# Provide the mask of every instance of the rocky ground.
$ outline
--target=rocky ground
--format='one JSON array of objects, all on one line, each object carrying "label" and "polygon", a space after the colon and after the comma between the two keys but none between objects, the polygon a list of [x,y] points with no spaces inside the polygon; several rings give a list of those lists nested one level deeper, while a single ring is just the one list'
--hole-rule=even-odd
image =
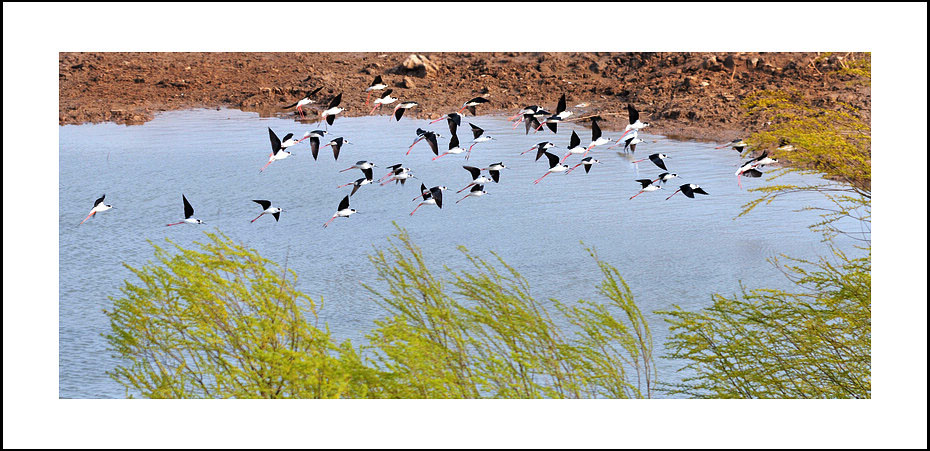
[{"label": "rocky ground", "polygon": [[414,55],[406,53],[59,53],[59,124],[111,121],[128,124],[142,124],[159,111],[201,107],[214,108],[226,107],[297,118],[293,109],[282,108],[302,97],[305,92],[322,85],[315,107],[342,92],[347,115],[367,115],[364,89],[376,75],[381,75],[401,100],[416,100],[420,106],[407,112],[413,117],[432,118],[458,109],[467,100],[480,95],[492,101],[478,112],[513,114],[526,104],[539,104],[552,110],[563,92],[578,121],[598,114],[603,130],[623,128],[627,123],[626,103],[633,103],[640,111],[643,120],[651,124],[650,132],[669,136],[725,142],[766,127],[744,114],[741,104],[748,95],[765,89],[796,89],[826,108],[842,101],[860,109],[868,119],[871,108],[870,86],[850,82],[853,76],[837,70],[850,58],[869,58],[868,54],[768,53],[620,53],[598,52],[570,53],[434,53]]}]

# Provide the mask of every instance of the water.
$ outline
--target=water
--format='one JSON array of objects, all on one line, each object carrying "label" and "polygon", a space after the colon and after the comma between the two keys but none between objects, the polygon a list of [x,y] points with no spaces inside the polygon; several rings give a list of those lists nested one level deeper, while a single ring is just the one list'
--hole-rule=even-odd
[{"label": "water", "polygon": [[[108,296],[118,296],[122,281],[132,275],[120,263],[138,266],[153,258],[148,240],[162,244],[167,237],[186,247],[216,228],[280,264],[286,261],[299,275],[299,290],[326,301],[321,317],[337,337],[358,343],[382,313],[358,283],[374,284],[374,272],[366,257],[396,231],[392,222],[406,228],[434,268],[461,265],[458,244],[484,257],[493,249],[527,278],[537,299],[595,298],[600,272],[583,248],[594,247],[601,258],[619,268],[652,326],[658,355],[668,334],[664,321],[652,312],[677,305],[690,310],[708,306],[712,293],[738,293],[740,280],[750,287],[789,287],[787,280],[766,261],[777,254],[810,259],[827,252],[820,235],[806,228],[818,219],[814,212],[796,212],[800,207],[824,205],[824,199],[811,193],[788,196],[735,221],[741,205],[756,197],[744,188],[766,185],[765,179],[746,179],[740,191],[733,174],[740,160],[735,150],[715,150],[705,143],[674,141],[647,135],[635,155],[639,159],[657,151],[669,154],[668,169],[681,175],[664,189],[628,199],[639,191],[638,178],[653,178],[662,171],[648,161],[633,165],[629,156],[596,148],[592,154],[603,162],[586,175],[581,167],[569,175],[550,174],[538,186],[531,183],[548,169],[544,158],[534,162],[535,150],[522,156],[518,154],[543,140],[554,141],[563,156],[573,126],[586,144],[591,132],[575,125],[561,125],[558,136],[547,132],[528,136],[499,117],[467,118],[498,140],[476,145],[468,162],[461,153],[434,160],[426,142],[418,143],[409,156],[404,155],[419,126],[440,132],[440,151],[447,147],[449,135],[445,121],[427,127],[425,120],[389,121],[386,117],[338,118],[326,140],[343,135],[355,144],[345,145],[337,162],[327,147],[314,162],[306,142],[290,149],[296,154],[259,173],[271,149],[265,127],[299,136],[316,127],[235,110],[167,112],[142,126],[103,124],[60,127],[60,223],[59,388],[61,398],[125,397],[125,391],[104,373],[116,365],[106,346]],[[376,162],[375,179],[386,173],[385,166],[402,162],[428,186],[447,185],[443,210],[427,204],[411,217],[420,183],[415,179],[403,186],[363,186],[350,200],[359,214],[337,220],[327,229],[320,228],[351,188],[335,188],[362,176],[360,171],[337,172],[362,159]],[[466,193],[453,193],[471,181],[462,164],[484,167],[499,160],[513,169],[504,170],[499,184],[485,185],[490,195],[453,203]],[[183,225],[164,227],[183,218],[181,194],[185,194],[206,226]],[[248,222],[262,211],[251,199],[267,199],[286,210],[277,224],[270,216]],[[699,183],[710,196],[665,198],[681,183]],[[77,227],[101,193],[115,208]],[[658,360],[660,381],[676,381],[679,362]],[[788,174],[777,183],[815,183],[817,177]],[[467,124],[458,130],[463,144],[471,140]],[[619,132],[605,132],[606,137],[619,137]]]}]

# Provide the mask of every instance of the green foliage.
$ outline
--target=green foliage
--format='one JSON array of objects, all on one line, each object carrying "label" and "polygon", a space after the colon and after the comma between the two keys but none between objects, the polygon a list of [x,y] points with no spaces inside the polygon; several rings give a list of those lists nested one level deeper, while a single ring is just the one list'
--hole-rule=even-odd
[{"label": "green foliage", "polygon": [[339,398],[511,398],[650,397],[656,380],[650,330],[618,271],[591,254],[606,279],[598,286],[607,303],[583,301],[571,306],[552,301],[551,307],[560,314],[555,320],[544,303],[532,298],[526,279],[496,255],[493,264],[460,249],[471,266],[471,271],[443,271],[441,277],[429,271],[422,253],[401,229],[387,250],[379,250],[370,258],[386,288],[384,295],[367,286],[387,315],[369,335],[369,346],[356,348],[349,342],[334,345],[328,332],[315,326],[318,309],[311,299],[294,288],[296,276],[222,235],[207,234],[209,241],[193,251],[175,245],[176,256],[155,245],[157,263],[131,269],[140,282],[126,282],[111,311],[106,312],[111,321],[110,346],[123,361],[110,375],[134,393],[153,398]]},{"label": "green foliage", "polygon": [[471,272],[446,270],[445,278],[430,271],[419,248],[401,230],[387,251],[379,251],[370,258],[388,289],[383,293],[368,287],[377,300],[390,314],[368,338],[376,349],[377,365],[392,374],[394,396],[408,398],[454,397],[459,398],[574,398],[597,397],[626,398],[651,396],[656,377],[649,329],[628,288],[614,268],[594,257],[605,278],[598,288],[608,302],[604,304],[582,301],[572,307],[551,299],[560,316],[554,319],[544,304],[534,298],[525,279],[497,255],[493,263],[471,254],[464,248],[459,249],[471,265]]},{"label": "green foliage", "polygon": [[316,316],[316,307],[311,299],[294,289],[296,275],[291,271],[281,271],[274,263],[262,258],[254,251],[233,243],[224,235],[207,234],[210,241],[198,244],[199,250],[188,250],[175,245],[176,256],[153,244],[158,264],[148,264],[141,268],[128,267],[140,281],[136,283],[126,282],[122,289],[123,297],[114,300],[113,310],[106,312],[110,319],[112,332],[106,339],[124,362],[110,376],[129,389],[149,398],[278,398],[282,397],[321,398],[341,396],[346,390],[347,378],[339,369],[339,362],[330,355],[332,348],[328,333],[315,328],[308,320]]},{"label": "green foliage", "polygon": [[744,290],[740,295],[729,298],[715,294],[713,307],[689,313],[679,308],[664,313],[673,333],[666,345],[671,357],[687,361],[685,368],[694,374],[670,389],[670,393],[705,398],[871,398],[871,297],[870,256],[852,259],[834,250],[838,264],[822,258],[819,262],[794,261],[792,266],[785,267],[786,273],[797,285],[799,291],[794,293],[768,289]]}]

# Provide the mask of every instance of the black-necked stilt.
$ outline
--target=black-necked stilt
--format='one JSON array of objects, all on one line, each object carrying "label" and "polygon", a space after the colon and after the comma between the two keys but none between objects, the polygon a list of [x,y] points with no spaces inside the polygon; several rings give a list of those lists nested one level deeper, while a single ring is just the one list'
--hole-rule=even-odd
[{"label": "black-necked stilt", "polygon": [[343,217],[348,218],[353,214],[358,212],[354,209],[349,209],[349,197],[347,194],[339,204],[336,212],[331,219],[324,223],[323,227],[325,228],[334,220],[338,217]]},{"label": "black-necked stilt", "polygon": [[586,149],[580,145],[580,138],[573,129],[568,148],[568,152],[561,160],[563,163],[571,154],[582,154],[586,153]]},{"label": "black-necked stilt", "polygon": [[311,152],[313,159],[316,160],[318,156],[321,140],[329,131],[323,130],[312,130],[308,138],[304,138],[310,140],[310,144]]},{"label": "black-necked stilt", "polygon": [[437,138],[441,136],[441,135],[432,131],[429,131],[418,128],[416,132],[417,132],[417,136],[416,140],[412,143],[405,155],[409,155],[415,145],[422,140],[426,140],[428,143],[434,155],[438,156],[438,142]]},{"label": "black-necked stilt", "polygon": [[777,151],[784,152],[790,152],[796,150],[795,146],[789,143],[790,142],[786,139],[782,138],[779,143],[779,147],[776,148]]},{"label": "black-necked stilt", "polygon": [[622,138],[629,134],[632,131],[638,131],[650,125],[640,121],[640,115],[638,111],[631,105],[633,104],[628,104],[627,107],[629,118],[629,123],[626,127],[621,137]]},{"label": "black-necked stilt", "polygon": [[367,95],[366,98],[366,105],[369,105],[371,91],[383,90],[383,89],[387,88],[387,84],[383,83],[382,76],[378,74],[366,90]]},{"label": "black-necked stilt", "polygon": [[393,116],[395,117],[396,121],[400,121],[401,118],[406,110],[414,107],[418,106],[418,102],[408,101],[410,102],[405,102],[398,104],[395,108],[393,112]]},{"label": "black-necked stilt", "polygon": [[310,98],[322,90],[322,86],[312,91],[308,92],[304,97],[293,104],[283,107],[286,109],[294,108],[295,107],[302,119],[305,117],[302,107],[316,102]]},{"label": "black-necked stilt", "polygon": [[556,146],[554,145],[556,144],[546,141],[539,143],[535,146],[519,154],[522,155],[535,149],[537,150],[536,156],[534,161],[538,161],[539,158],[549,149]]},{"label": "black-necked stilt", "polygon": [[268,162],[260,169],[260,172],[263,172],[272,162],[284,159],[292,155],[287,151],[282,149],[281,142],[275,133],[269,127],[268,129],[270,141],[271,141],[272,153],[270,154]]},{"label": "black-necked stilt", "polygon": [[339,137],[332,140],[327,144],[323,147],[332,147],[334,155],[334,160],[338,160],[339,153],[341,148],[344,144],[353,144],[343,137]]},{"label": "black-necked stilt", "polygon": [[469,148],[465,160],[469,159],[471,150],[476,144],[485,142],[495,139],[492,137],[484,134],[484,130],[481,128],[471,123],[469,123],[474,138]]},{"label": "black-necked stilt", "polygon": [[737,138],[726,144],[719,146],[715,147],[715,149],[721,149],[727,147],[731,147],[738,152],[741,153],[748,147],[748,143],[741,138]]},{"label": "black-necked stilt", "polygon": [[481,184],[493,181],[493,179],[488,176],[481,175],[481,169],[476,167],[468,166],[463,166],[471,175],[473,180],[465,187],[456,192],[459,193],[472,186],[476,184]]},{"label": "black-necked stilt", "polygon": [[653,183],[653,181],[649,179],[639,179],[635,180],[642,185],[642,189],[636,194],[630,197],[631,200],[640,194],[647,192],[655,191],[661,189],[661,186]]},{"label": "black-necked stilt", "polygon": [[397,170],[402,168],[402,163],[397,164],[386,167],[389,171],[389,173],[382,177],[378,180],[379,183],[389,177],[393,176],[394,174]]},{"label": "black-necked stilt", "polygon": [[534,181],[534,184],[538,184],[541,180],[551,173],[562,172],[566,171],[569,169],[568,165],[561,164],[558,156],[548,152],[544,152],[544,154],[547,158],[550,166],[549,170],[542,176],[538,179]]},{"label": "black-necked stilt", "polygon": [[464,200],[469,197],[479,197],[489,193],[484,190],[484,184],[475,184],[471,189],[467,195],[461,199],[455,202],[458,203]]},{"label": "black-necked stilt", "polygon": [[659,176],[653,181],[656,182],[660,182],[665,183],[670,179],[678,177],[679,176],[675,173],[671,173],[666,172],[659,174]]},{"label": "black-necked stilt", "polygon": [[461,125],[463,115],[457,113],[450,113],[446,115],[434,120],[429,123],[431,124],[446,119],[449,125],[450,133],[454,135],[457,131],[457,127]]},{"label": "black-necked stilt", "polygon": [[342,97],[342,93],[340,93],[329,102],[328,108],[320,113],[321,118],[321,122],[325,121],[328,125],[332,125],[335,119],[336,115],[346,110],[338,105],[341,103]]},{"label": "black-necked stilt", "polygon": [[777,159],[769,158],[767,149],[759,156],[748,161],[739,167],[735,174],[738,178],[738,183],[741,189],[741,176],[745,176],[753,178],[757,178],[761,177],[763,173],[757,169],[762,166],[777,162]]},{"label": "black-necked stilt", "polygon": [[663,170],[667,170],[663,160],[669,158],[667,154],[661,153],[654,154],[650,154],[647,158],[633,161],[632,163],[636,163],[644,161],[647,159],[653,162],[657,166]]},{"label": "black-necked stilt", "polygon": [[597,160],[592,157],[583,157],[581,162],[577,164],[567,171],[566,170],[566,175],[573,171],[577,167],[584,165],[585,172],[588,173],[593,165],[594,163],[600,164],[604,164]]},{"label": "black-necked stilt", "polygon": [[350,196],[354,195],[357,190],[362,186],[373,183],[373,170],[370,166],[369,168],[361,169],[365,177],[357,179],[353,182],[347,183],[343,185],[338,186],[337,188],[345,187],[350,185],[354,185],[352,190]]},{"label": "black-necked stilt", "polygon": [[584,157],[594,147],[598,145],[602,145],[610,142],[610,140],[602,136],[601,130],[597,122],[597,119],[592,119],[592,137],[591,141],[587,147],[583,156]]},{"label": "black-necked stilt", "polygon": [[487,168],[482,168],[482,170],[487,170],[492,179],[495,183],[499,183],[500,171],[503,169],[509,169],[501,162],[491,163]]},{"label": "black-necked stilt", "polygon": [[421,193],[423,200],[410,214],[412,216],[422,205],[435,205],[441,209],[442,207],[442,191],[448,189],[444,186],[435,186],[427,190],[424,184],[421,183]]},{"label": "black-necked stilt", "polygon": [[608,150],[619,146],[621,142],[624,144],[624,151],[630,148],[630,151],[635,153],[636,145],[646,141],[638,137],[638,131],[634,130],[627,134],[623,137],[619,138],[615,144],[608,148]]},{"label": "black-necked stilt", "polygon": [[81,225],[97,213],[111,209],[113,205],[105,204],[103,203],[105,198],[105,194],[104,194],[94,202],[92,209],[85,219],[78,225]]},{"label": "black-necked stilt", "polygon": [[354,165],[348,168],[338,171],[341,172],[345,172],[354,169],[358,169],[362,170],[366,169],[370,169],[377,166],[371,162],[364,160],[360,160],[362,161],[357,161]]},{"label": "black-necked stilt", "polygon": [[552,114],[548,112],[537,105],[532,105],[523,108],[518,114],[509,118],[510,121],[516,119],[513,124],[512,129],[515,129],[521,122],[525,122],[526,133],[527,135],[530,129],[534,129],[539,126],[538,117],[547,117]]},{"label": "black-necked stilt", "polygon": [[282,149],[286,149],[299,143],[310,136],[310,132],[306,132],[301,139],[293,139],[293,133],[289,133],[282,139],[281,146]]},{"label": "black-necked stilt", "polygon": [[279,219],[280,213],[284,211],[284,210],[278,207],[272,207],[270,201],[266,200],[253,200],[253,202],[258,203],[262,207],[263,211],[260,215],[251,221],[252,224],[265,214],[270,214],[274,216],[276,223]]},{"label": "black-necked stilt", "polygon": [[476,106],[490,102],[488,100],[482,97],[476,97],[464,103],[462,108],[457,112],[461,113],[462,111],[467,109],[473,116],[476,115]]},{"label": "black-necked stilt", "polygon": [[393,90],[392,89],[388,89],[383,92],[379,98],[374,101],[375,107],[368,113],[371,114],[378,110],[382,109],[384,105],[388,105],[393,103],[399,99],[390,96]]},{"label": "black-necked stilt", "polygon": [[399,182],[403,186],[406,180],[410,178],[417,178],[410,172],[410,168],[400,167],[396,168],[391,175],[391,178],[381,183],[381,187],[391,182]]},{"label": "black-necked stilt", "polygon": [[182,198],[184,206],[184,211],[185,219],[179,222],[167,224],[166,226],[170,226],[182,224],[186,223],[191,224],[206,224],[199,219],[193,218],[194,209],[184,195],[182,193]]},{"label": "black-necked stilt", "polygon": [[682,184],[673,194],[666,198],[667,201],[669,199],[680,191],[686,196],[690,198],[694,198],[695,193],[699,194],[708,195],[699,185],[693,184]]},{"label": "black-necked stilt", "polygon": [[556,109],[556,113],[546,118],[536,129],[537,130],[543,126],[541,125],[546,125],[553,133],[557,133],[557,125],[562,121],[573,115],[573,112],[566,110],[566,98],[564,93],[560,98]]},{"label": "black-necked stilt", "polygon": [[449,148],[447,151],[440,155],[433,157],[433,161],[441,157],[450,154],[454,154],[452,155],[464,153],[466,150],[459,146],[459,141],[456,134],[453,134],[448,146]]}]

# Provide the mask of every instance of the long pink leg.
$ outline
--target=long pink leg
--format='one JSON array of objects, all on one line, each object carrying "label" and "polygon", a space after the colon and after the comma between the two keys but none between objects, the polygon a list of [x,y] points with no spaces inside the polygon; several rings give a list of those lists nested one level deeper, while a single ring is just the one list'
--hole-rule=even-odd
[{"label": "long pink leg", "polygon": [[437,119],[430,122],[429,124],[434,124],[432,123],[438,122],[446,118],[446,117],[442,116],[444,117],[441,117]]},{"label": "long pink leg", "polygon": [[522,154],[519,155],[524,155],[524,154],[533,150],[537,148],[537,146],[534,146],[532,147],[526,151],[520,153]]},{"label": "long pink leg", "polygon": [[412,216],[418,209],[418,208],[424,204],[422,201],[410,214]]},{"label": "long pink leg", "polygon": [[572,153],[570,151],[568,154],[563,157],[560,161],[560,163],[564,162]]},{"label": "long pink leg", "polygon": [[325,228],[328,227],[329,224],[333,222],[333,220],[337,217],[334,215],[330,220],[325,223],[324,223],[323,227]]},{"label": "long pink leg", "polygon": [[676,190],[673,194],[666,198],[666,200],[670,200],[669,199],[680,191],[680,189],[678,190]]},{"label": "long pink leg", "polygon": [[514,125],[513,125],[512,129],[515,129],[519,124],[523,122],[523,120],[522,115],[519,120],[515,121]]},{"label": "long pink leg", "polygon": [[541,180],[551,173],[552,172],[547,172],[541,177],[535,181],[534,180],[534,184],[538,184]]},{"label": "long pink leg", "polygon": [[640,192],[630,198],[631,200],[640,194],[641,194],[646,191],[640,191]]},{"label": "long pink leg", "polygon": [[182,224],[185,222],[183,221],[180,222],[168,224],[165,226],[170,226]]},{"label": "long pink leg", "polygon": [[446,152],[433,158],[432,161],[434,161],[439,158],[448,154],[450,153],[448,152]]},{"label": "long pink leg", "polygon": [[409,154],[414,146],[424,138],[418,138],[408,149],[406,155],[410,155]]},{"label": "long pink leg", "polygon": [[631,131],[634,131],[631,129],[626,131],[621,135],[620,139],[621,139],[627,134]]},{"label": "long pink leg", "polygon": [[468,197],[471,196],[469,195],[471,194],[467,195],[461,199],[459,199],[459,200],[455,202],[458,203],[462,201]]},{"label": "long pink leg", "polygon": [[383,186],[391,182],[392,181],[396,181],[397,179],[393,177],[382,183],[381,182],[381,186]]},{"label": "long pink leg", "polygon": [[349,183],[338,186],[337,189],[340,188],[348,186],[353,184],[355,182],[349,182]]},{"label": "long pink leg", "polygon": [[348,171],[352,169],[355,169],[355,167],[349,167],[351,168],[347,168],[343,170],[338,171],[341,173],[342,172]]},{"label": "long pink leg", "polygon": [[264,211],[263,213],[259,215],[259,216],[252,220],[251,219],[251,223],[253,223],[265,214]]},{"label": "long pink leg", "polygon": [[457,191],[456,193],[459,193],[467,189],[475,184],[473,181],[472,183],[471,183],[465,187]]},{"label": "long pink leg", "polygon": [[738,185],[741,190],[741,174],[739,174],[737,175],[738,179]]},{"label": "long pink leg", "polygon": [[96,212],[94,211],[92,211],[79,225],[83,224],[87,220],[93,216]]},{"label": "long pink leg", "polygon": [[567,171],[566,170],[566,175],[573,171],[573,170],[579,166],[580,166],[584,163],[579,163],[574,166]]},{"label": "long pink leg", "polygon": [[271,160],[259,170],[261,171],[259,172],[263,172],[273,161],[274,160]]},{"label": "long pink leg", "polygon": [[366,105],[369,105],[371,90],[367,91],[366,101]]}]

